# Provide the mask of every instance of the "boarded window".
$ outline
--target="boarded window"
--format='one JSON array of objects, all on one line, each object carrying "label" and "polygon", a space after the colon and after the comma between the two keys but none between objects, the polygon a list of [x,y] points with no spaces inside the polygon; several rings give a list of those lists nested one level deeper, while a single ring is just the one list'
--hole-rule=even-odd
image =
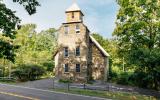
[{"label": "boarded window", "polygon": [[76,72],[80,72],[80,64],[76,64]]}]

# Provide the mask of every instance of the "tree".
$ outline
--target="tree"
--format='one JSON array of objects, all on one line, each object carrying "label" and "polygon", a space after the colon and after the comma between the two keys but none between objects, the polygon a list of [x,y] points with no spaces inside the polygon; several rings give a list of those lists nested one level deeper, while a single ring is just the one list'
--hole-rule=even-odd
[{"label": "tree", "polygon": [[14,45],[18,45],[19,47],[19,49],[15,52],[17,56],[16,57],[15,63],[14,67],[19,67],[20,66],[24,64],[29,64],[40,65],[44,67],[47,71],[48,73],[53,72],[53,68],[54,66],[52,58],[54,50],[55,50],[56,46],[56,41],[55,34],[56,30],[53,28],[49,28],[51,29],[44,30],[39,33],[35,32],[36,26],[35,24],[26,24],[21,26],[21,29],[17,30],[16,38],[13,42]]},{"label": "tree", "polygon": [[[0,0],[0,32],[3,32],[1,33],[0,42],[0,58],[6,59],[11,61],[14,62],[15,58],[14,60],[15,54],[15,49],[17,49],[17,46],[16,46],[12,44],[12,41],[15,37],[17,27],[18,28],[20,28],[20,19],[16,16],[15,15],[15,11],[13,11],[5,6],[5,5],[2,0]],[[19,3],[19,4],[24,6],[24,7],[30,15],[35,13],[36,11],[36,7],[41,5],[36,1],[38,0],[13,0],[13,2]],[[5,37],[7,37],[10,39],[6,40],[2,39]]]},{"label": "tree", "polygon": [[136,66],[135,74],[138,75],[142,75],[143,72],[143,77],[139,76],[134,77],[136,81],[136,78],[141,78],[138,83],[141,83],[140,86],[157,89],[160,88],[160,77],[159,79],[160,73],[160,23],[160,4],[159,0],[117,0],[117,4],[118,3],[120,7],[118,15],[117,14],[116,28],[113,34],[114,35],[115,35],[119,43],[120,48],[119,50],[119,54],[124,57],[125,61],[129,64]]}]

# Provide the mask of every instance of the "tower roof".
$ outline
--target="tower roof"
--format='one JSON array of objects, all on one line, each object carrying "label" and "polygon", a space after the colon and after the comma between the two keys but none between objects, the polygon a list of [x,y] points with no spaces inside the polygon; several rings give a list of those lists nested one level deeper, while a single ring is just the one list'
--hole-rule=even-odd
[{"label": "tower roof", "polygon": [[66,12],[75,11],[81,11],[80,7],[75,3],[73,3],[66,11]]}]

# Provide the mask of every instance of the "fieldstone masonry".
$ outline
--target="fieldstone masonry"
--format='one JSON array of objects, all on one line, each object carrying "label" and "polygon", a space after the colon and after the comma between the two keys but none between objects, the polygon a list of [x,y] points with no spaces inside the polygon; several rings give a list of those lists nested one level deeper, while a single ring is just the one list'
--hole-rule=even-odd
[{"label": "fieldstone masonry", "polygon": [[[66,16],[67,22],[62,24],[58,31],[57,42],[58,40],[58,49],[56,53],[55,55],[54,53],[55,61],[55,69],[54,69],[56,77],[60,79],[68,80],[68,79],[73,81],[83,83],[93,79],[94,80],[98,80],[107,81],[107,77],[109,62],[108,63],[109,55],[99,44],[90,34],[90,32],[88,28],[83,24],[83,16],[84,16],[77,4],[73,4],[71,7],[66,10]],[[76,48],[78,47],[80,48],[79,53],[80,51],[80,56],[76,56]],[[76,64],[80,64],[80,72],[76,72]],[[65,53],[66,52],[67,52],[68,56],[66,58]],[[67,64],[66,71],[65,68],[65,64]],[[65,48],[68,48],[67,51],[65,51]]]}]

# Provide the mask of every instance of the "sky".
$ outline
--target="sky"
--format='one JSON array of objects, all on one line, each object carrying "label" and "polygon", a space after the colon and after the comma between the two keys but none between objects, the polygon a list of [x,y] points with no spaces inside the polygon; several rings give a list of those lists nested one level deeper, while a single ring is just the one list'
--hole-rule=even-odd
[{"label": "sky", "polygon": [[68,8],[76,1],[77,5],[78,4],[85,16],[84,17],[84,24],[87,25],[87,26],[91,32],[92,33],[98,33],[105,37],[106,38],[111,38],[112,36],[112,32],[114,31],[115,25],[116,15],[118,11],[118,6],[116,2],[116,0],[39,0],[41,6],[37,8],[37,13],[33,15],[30,16],[24,9],[23,7],[18,4],[12,2],[12,0],[4,0],[4,2],[8,8],[12,9],[12,10],[16,11],[16,15],[22,20],[22,24],[32,23],[37,25],[37,29],[36,29],[39,33],[41,30],[45,30],[49,28],[53,28],[53,27],[57,29],[61,26],[62,23],[66,22],[65,15],[65,10]]}]

